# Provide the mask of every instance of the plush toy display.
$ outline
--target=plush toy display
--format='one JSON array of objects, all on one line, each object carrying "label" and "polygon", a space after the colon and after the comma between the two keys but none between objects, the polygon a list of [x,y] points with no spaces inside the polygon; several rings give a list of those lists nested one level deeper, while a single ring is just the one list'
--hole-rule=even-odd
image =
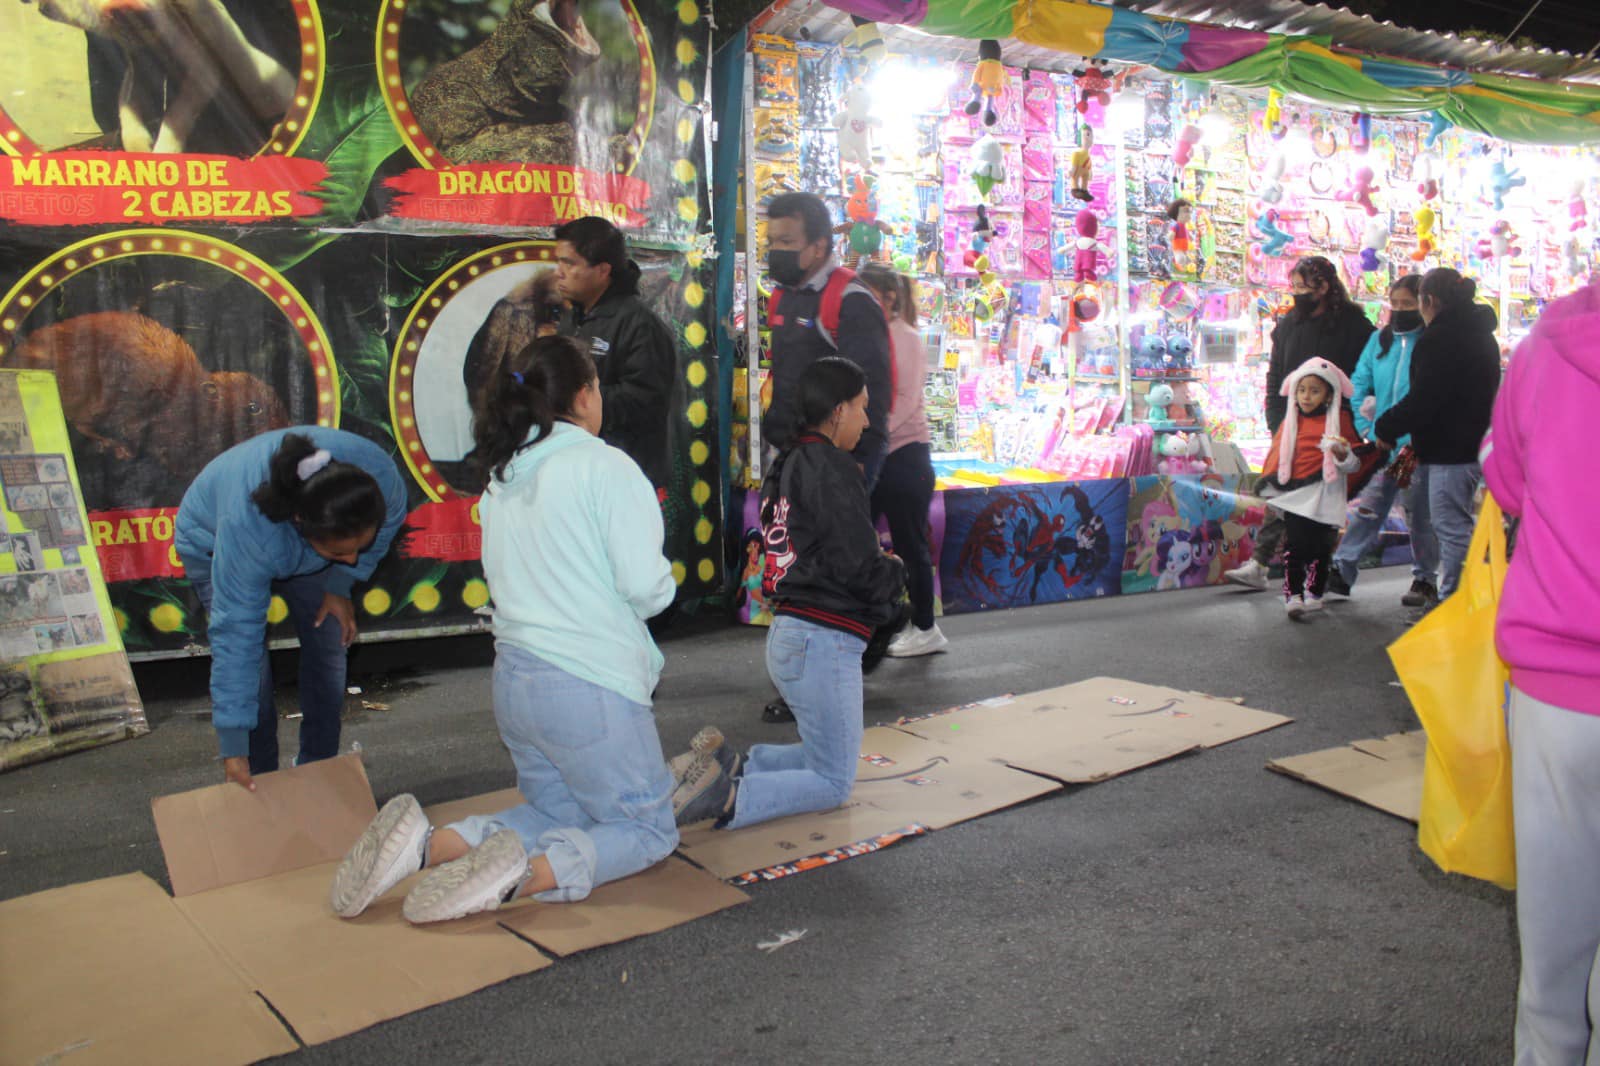
[{"label": "plush toy display", "polygon": [[1425,205],[1413,212],[1413,216],[1418,244],[1417,248],[1411,255],[1412,260],[1419,263],[1427,259],[1435,250],[1434,231],[1437,220],[1437,214],[1432,208]]},{"label": "plush toy display", "polygon": [[1359,154],[1365,155],[1369,151],[1371,140],[1371,116],[1364,113],[1351,116],[1352,128],[1350,140],[1351,148]]},{"label": "plush toy display", "polygon": [[1515,243],[1517,238],[1514,230],[1507,220],[1501,219],[1491,224],[1488,236],[1478,241],[1476,249],[1479,258],[1486,260],[1502,260],[1522,254],[1522,248]]},{"label": "plush toy display", "polygon": [[1337,196],[1341,201],[1359,203],[1369,217],[1377,217],[1378,211],[1372,200],[1375,176],[1373,169],[1367,166],[1363,166],[1351,171],[1349,184]]},{"label": "plush toy display", "polygon": [[1292,235],[1278,227],[1278,211],[1269,208],[1256,219],[1255,226],[1258,233],[1263,239],[1260,249],[1262,255],[1269,258],[1282,256],[1292,241]]},{"label": "plush toy display", "polygon": [[1439,183],[1436,176],[1440,167],[1438,160],[1430,154],[1421,154],[1416,158],[1414,172],[1418,180],[1417,191],[1425,201],[1435,199],[1439,193]]},{"label": "plush toy display", "polygon": [[1269,89],[1267,103],[1263,113],[1263,125],[1264,131],[1275,140],[1280,140],[1287,134],[1287,129],[1282,122],[1282,93],[1275,89]]},{"label": "plush toy display", "polygon": [[1139,376],[1150,377],[1160,373],[1165,361],[1167,350],[1166,341],[1160,336],[1153,333],[1146,333],[1141,340],[1134,361],[1134,368]]},{"label": "plush toy display", "polygon": [[1166,351],[1165,368],[1170,371],[1187,371],[1193,369],[1193,343],[1187,335],[1179,333],[1170,337],[1166,343]]},{"label": "plush toy display", "polygon": [[1386,247],[1390,237],[1389,226],[1381,219],[1374,219],[1369,222],[1364,235],[1360,258],[1362,271],[1377,271],[1382,263],[1381,255]]},{"label": "plush toy display", "polygon": [[872,168],[871,129],[881,123],[870,116],[871,102],[867,89],[860,84],[849,89],[844,98],[844,109],[835,116],[834,122],[838,129],[838,148],[841,162],[846,165],[852,165],[864,171]]},{"label": "plush toy display", "polygon": [[1081,127],[1080,144],[1072,156],[1070,173],[1071,193],[1073,197],[1086,202],[1093,200],[1093,195],[1089,188],[1092,180],[1092,149],[1094,145],[1094,136],[1093,129],[1085,123]]},{"label": "plush toy display", "polygon": [[1585,242],[1579,237],[1575,235],[1570,235],[1562,242],[1561,249],[1566,273],[1569,278],[1578,279],[1584,274],[1587,268],[1587,263],[1585,257]]},{"label": "plush toy display", "polygon": [[987,199],[995,185],[1003,183],[1006,177],[1003,145],[991,135],[987,134],[973,144],[969,171],[981,196]]},{"label": "plush toy display", "polygon": [[1150,387],[1147,397],[1148,410],[1146,420],[1153,423],[1169,422],[1169,408],[1175,401],[1175,392],[1169,384],[1159,383]]},{"label": "plush toy display", "polygon": [[1167,217],[1171,223],[1171,248],[1175,253],[1186,254],[1192,250],[1192,243],[1188,225],[1192,217],[1192,203],[1186,199],[1179,198],[1172,201],[1167,208]]},{"label": "plush toy display", "polygon": [[894,233],[893,226],[877,218],[878,206],[875,188],[876,180],[869,175],[856,175],[854,179],[854,190],[846,205],[846,215],[850,221],[838,228],[835,232],[848,233],[849,247],[857,256],[870,257],[878,252],[882,243],[882,236]]},{"label": "plush toy display", "polygon": [[1569,210],[1569,231],[1578,232],[1584,230],[1587,225],[1587,207],[1585,194],[1587,183],[1585,179],[1579,178],[1572,181],[1569,188],[1568,206]]},{"label": "plush toy display", "polygon": [[1103,108],[1109,104],[1114,83],[1108,72],[1108,61],[1099,59],[1091,59],[1086,66],[1073,71],[1078,94],[1076,108],[1080,114],[1087,114],[1091,101],[1098,102]]},{"label": "plush toy display", "polygon": [[1001,49],[998,40],[985,39],[979,41],[979,59],[971,79],[972,96],[965,108],[965,113],[971,116],[981,113],[984,127],[992,127],[998,122],[998,115],[995,109],[995,102],[1003,92],[1009,78],[1001,60]]},{"label": "plush toy display", "polygon": [[1489,183],[1493,207],[1496,212],[1504,210],[1506,196],[1512,189],[1526,185],[1527,179],[1515,168],[1511,168],[1502,160],[1497,160],[1491,165]]},{"label": "plush toy display", "polygon": [[1264,182],[1258,198],[1265,204],[1275,205],[1283,201],[1284,189],[1281,182],[1286,166],[1286,159],[1280,151],[1269,159],[1264,172]]},{"label": "plush toy display", "polygon": [[1098,255],[1109,254],[1109,250],[1097,240],[1099,220],[1092,210],[1081,209],[1075,219],[1075,228],[1078,235],[1075,241],[1074,281],[1095,283],[1098,279]]},{"label": "plush toy display", "polygon": [[1183,126],[1179,133],[1173,151],[1173,161],[1177,169],[1181,170],[1188,166],[1192,159],[1194,151],[1202,137],[1202,132],[1199,127],[1191,124]]}]

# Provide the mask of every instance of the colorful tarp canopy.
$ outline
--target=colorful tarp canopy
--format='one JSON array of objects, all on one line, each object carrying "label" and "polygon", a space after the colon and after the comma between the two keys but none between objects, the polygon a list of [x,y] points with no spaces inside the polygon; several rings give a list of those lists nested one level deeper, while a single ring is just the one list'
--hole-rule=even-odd
[{"label": "colorful tarp canopy", "polygon": [[1120,8],[1063,0],[824,0],[831,7],[875,22],[913,27],[931,34],[969,39],[1011,39],[1056,51],[1149,66],[1170,73],[1231,86],[1275,89],[1326,105],[1374,114],[1436,116],[1442,121],[1510,142],[1575,145],[1600,143],[1600,86],[1544,82],[1336,52],[1327,37],[1292,37],[1163,19]]}]

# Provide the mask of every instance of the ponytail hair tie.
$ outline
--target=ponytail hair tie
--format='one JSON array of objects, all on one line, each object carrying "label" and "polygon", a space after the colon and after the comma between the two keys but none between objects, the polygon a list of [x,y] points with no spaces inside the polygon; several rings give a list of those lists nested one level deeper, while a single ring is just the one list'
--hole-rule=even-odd
[{"label": "ponytail hair tie", "polygon": [[510,375],[515,382],[520,386],[525,386],[526,382],[523,373],[516,371],[511,371]]},{"label": "ponytail hair tie", "polygon": [[299,480],[304,482],[329,465],[332,460],[331,453],[325,449],[319,449],[312,454],[299,461],[296,470]]}]

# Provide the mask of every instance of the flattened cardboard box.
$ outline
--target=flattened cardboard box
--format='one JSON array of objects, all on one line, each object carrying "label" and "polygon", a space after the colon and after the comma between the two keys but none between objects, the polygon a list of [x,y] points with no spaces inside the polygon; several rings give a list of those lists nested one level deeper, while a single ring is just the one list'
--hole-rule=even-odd
[{"label": "flattened cardboard box", "polygon": [[241,1064],[296,1051],[299,1045],[263,1002],[175,907],[164,889],[141,873],[63,887],[0,903],[0,1062],[32,1064],[59,1060],[76,1064]]},{"label": "flattened cardboard box", "polygon": [[[543,904],[529,899],[497,911],[498,923],[556,955],[563,956],[662,931],[749,901],[747,894],[673,856],[654,866],[622,880],[597,887],[585,901],[573,904]],[[524,802],[516,788],[427,807],[424,812],[434,826],[444,826],[472,815],[493,814]],[[403,883],[390,894],[402,899],[409,883]]]},{"label": "flattened cardboard box", "polygon": [[1423,768],[1426,750],[1426,735],[1417,731],[1390,735],[1377,739],[1357,741],[1349,745],[1276,760],[1266,764],[1269,769],[1323,788],[1415,823],[1420,817]]},{"label": "flattened cardboard box", "polygon": [[1012,767],[1072,784],[1094,783],[1198,749],[1214,747],[1288,723],[1291,719],[1200,694],[1111,678],[1094,678],[1075,684],[902,722],[899,728],[977,756],[997,759]]},{"label": "flattened cardboard box", "polygon": [[391,893],[353,921],[332,914],[327,898],[335,867],[375,813],[376,806],[359,757],[346,756],[257,777],[254,794],[228,784],[158,799],[151,804],[174,884],[185,884],[175,905],[253,987],[272,1004],[305,1043],[320,1043],[549,965],[550,959],[485,915],[430,927],[411,926],[398,913],[403,894]]},{"label": "flattened cardboard box", "polygon": [[833,811],[792,816],[737,830],[715,830],[705,826],[683,830],[679,851],[718,877],[729,878],[860,842],[916,824],[941,829],[1060,789],[1059,783],[1012,769],[989,758],[939,745],[896,728],[876,727],[865,731],[857,780],[847,804]]}]

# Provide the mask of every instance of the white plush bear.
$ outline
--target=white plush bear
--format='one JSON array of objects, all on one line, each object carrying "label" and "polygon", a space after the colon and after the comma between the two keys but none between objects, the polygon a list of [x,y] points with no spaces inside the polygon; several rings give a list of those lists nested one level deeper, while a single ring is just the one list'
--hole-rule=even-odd
[{"label": "white plush bear", "polygon": [[872,167],[871,129],[881,123],[870,116],[871,102],[866,89],[861,86],[855,86],[848,91],[844,99],[844,110],[836,115],[834,121],[838,129],[838,144],[840,159],[843,164],[856,166],[863,170],[868,170]]}]

